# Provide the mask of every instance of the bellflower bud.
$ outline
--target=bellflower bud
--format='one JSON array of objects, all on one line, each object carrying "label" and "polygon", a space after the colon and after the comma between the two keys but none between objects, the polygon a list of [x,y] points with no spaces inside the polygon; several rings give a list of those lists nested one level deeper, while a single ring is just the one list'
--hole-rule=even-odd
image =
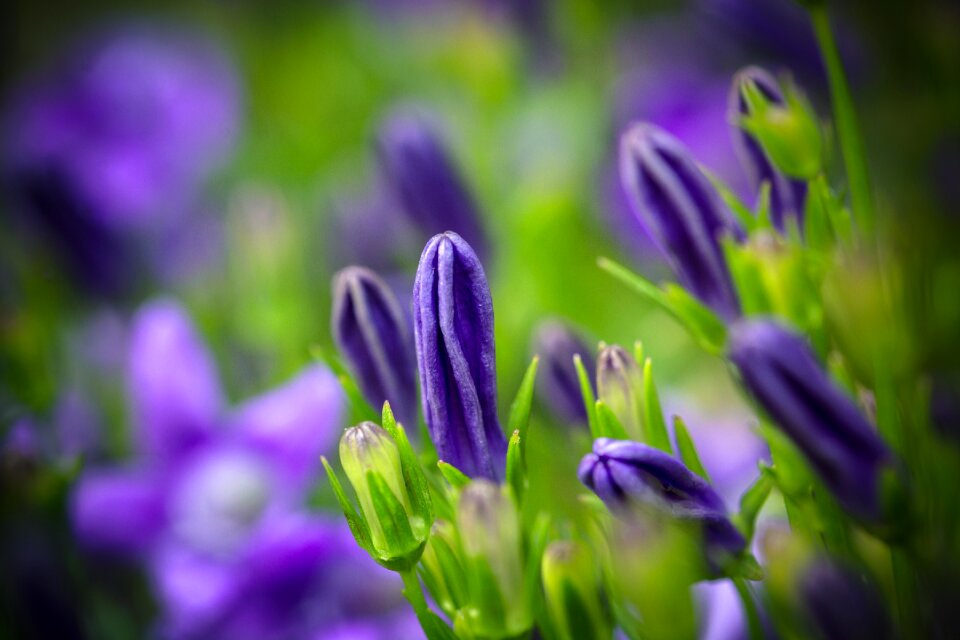
[{"label": "bellflower bud", "polygon": [[425,543],[429,524],[415,511],[403,472],[400,453],[397,445],[386,430],[371,422],[364,422],[346,430],[340,441],[339,450],[341,464],[357,496],[361,511],[369,529],[371,545],[378,557],[394,559],[418,559]]},{"label": "bellflower bud", "polygon": [[823,148],[817,117],[808,101],[792,83],[785,83],[782,92],[774,79],[763,71],[755,68],[750,68],[737,75],[734,86],[736,91],[738,123],[762,149],[770,163],[789,177],[808,180],[813,178],[821,171]]},{"label": "bellflower bud", "polygon": [[386,179],[405,213],[426,236],[450,229],[461,235],[482,255],[487,255],[487,240],[474,199],[444,143],[438,130],[427,116],[416,111],[404,109],[395,112],[387,118],[380,128],[377,143],[379,157]]},{"label": "bellflower bud", "polygon": [[643,441],[643,374],[637,362],[625,349],[616,345],[609,345],[602,348],[598,357],[597,374],[598,397],[609,407],[631,437]]},{"label": "bellflower bud", "polygon": [[734,77],[729,100],[729,117],[733,125],[733,140],[742,165],[754,189],[759,190],[764,181],[770,185],[770,208],[772,221],[778,230],[785,231],[787,217],[793,217],[798,223],[802,223],[807,189],[805,181],[788,177],[777,169],[756,138],[741,126],[741,119],[749,115],[749,109],[744,94],[744,86],[750,82],[769,103],[782,106],[786,104],[778,82],[770,73],[763,69],[751,66],[739,71]]},{"label": "bellflower bud", "polygon": [[562,640],[576,640],[580,638],[611,638],[612,632],[608,612],[602,599],[602,582],[597,560],[586,545],[572,541],[554,541],[545,550],[542,562],[541,571],[548,611],[554,626]]},{"label": "bellflower bud", "polygon": [[587,415],[579,384],[578,374],[573,361],[574,355],[579,355],[587,372],[591,374],[595,370],[595,366],[592,350],[572,331],[563,323],[553,320],[542,322],[536,331],[534,341],[536,353],[540,356],[540,374],[537,381],[537,390],[543,404],[559,419],[566,423],[575,424],[586,424]]},{"label": "bellflower bud", "polygon": [[458,554],[459,543],[455,527],[449,522],[438,519],[432,526],[430,537],[421,560],[421,575],[430,594],[445,613],[452,619],[467,604],[467,598],[464,569]]},{"label": "bellflower bud", "polygon": [[706,305],[728,320],[740,315],[740,306],[719,241],[721,234],[729,233],[740,239],[743,235],[715,189],[685,148],[675,137],[655,125],[642,123],[631,126],[622,136],[620,146],[620,176],[634,213],[643,223],[668,258],[681,283]]},{"label": "bellflower bud", "polygon": [[457,520],[469,583],[470,601],[464,622],[468,626],[473,637],[512,638],[529,630],[533,623],[532,610],[524,591],[524,571],[521,530],[517,507],[508,489],[487,480],[472,481],[461,493],[457,510]]},{"label": "bellflower bud", "polygon": [[881,519],[883,508],[881,501],[881,472],[893,462],[892,454],[850,397],[832,382],[803,338],[769,319],[739,321],[730,331],[729,357],[739,370],[743,383],[759,404],[802,452],[828,488],[851,514],[863,520],[874,522]]},{"label": "bellflower bud", "polygon": [[702,526],[708,557],[715,568],[722,565],[724,558],[743,552],[747,541],[728,519],[723,501],[708,482],[688,469],[684,464],[661,450],[637,442],[599,438],[594,441],[593,450],[582,459],[578,469],[578,478],[612,509],[622,510],[633,505],[650,505],[660,508],[681,521],[691,521]]},{"label": "bellflower bud", "polygon": [[492,300],[483,267],[471,247],[457,233],[447,232],[436,236],[428,242],[421,257],[414,285],[414,325],[423,410],[428,430],[441,460],[450,463],[469,476],[500,480],[504,478],[507,443],[497,418],[495,355]]},{"label": "bellflower bud", "polygon": [[815,637],[825,639],[842,638],[852,640],[882,640],[895,637],[889,616],[879,592],[871,582],[867,581],[851,568],[821,557],[813,561],[805,570],[799,582],[798,591],[803,617],[812,628]]},{"label": "bellflower bud", "polygon": [[404,312],[392,291],[373,271],[360,267],[348,267],[337,273],[334,279],[332,326],[333,335],[341,354],[349,364],[367,400],[378,409],[388,400],[404,425],[416,426],[416,405],[415,366],[410,332]]}]

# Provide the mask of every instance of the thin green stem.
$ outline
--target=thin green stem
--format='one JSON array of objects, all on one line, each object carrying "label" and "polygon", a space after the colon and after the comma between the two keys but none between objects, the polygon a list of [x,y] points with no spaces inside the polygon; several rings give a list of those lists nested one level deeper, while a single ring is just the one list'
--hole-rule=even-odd
[{"label": "thin green stem", "polygon": [[743,605],[745,614],[747,619],[750,640],[763,640],[763,631],[757,607],[750,589],[746,582],[741,578],[733,578],[732,580]]},{"label": "thin green stem", "polygon": [[413,608],[419,618],[428,612],[429,608],[423,594],[419,580],[415,569],[408,570],[399,572],[402,578],[404,585],[404,595]]},{"label": "thin green stem", "polygon": [[809,8],[813,27],[826,68],[838,137],[848,180],[854,217],[861,232],[865,234],[872,230],[874,221],[873,199],[868,174],[864,149],[851,94],[831,27],[825,3]]}]

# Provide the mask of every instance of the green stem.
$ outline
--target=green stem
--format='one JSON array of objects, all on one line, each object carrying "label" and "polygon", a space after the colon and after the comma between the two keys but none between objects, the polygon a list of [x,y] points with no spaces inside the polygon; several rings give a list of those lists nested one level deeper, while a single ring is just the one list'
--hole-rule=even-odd
[{"label": "green stem", "polygon": [[743,605],[748,624],[749,634],[750,640],[763,640],[763,631],[758,611],[752,594],[746,582],[741,578],[733,578],[732,580]]},{"label": "green stem", "polygon": [[404,595],[413,608],[419,619],[430,610],[424,597],[418,577],[415,569],[407,569],[409,570],[399,572],[402,578],[404,585]]},{"label": "green stem", "polygon": [[873,201],[866,163],[864,149],[849,87],[831,27],[825,3],[810,7],[811,20],[827,72],[837,132],[848,180],[854,217],[862,234],[872,231],[874,219]]}]

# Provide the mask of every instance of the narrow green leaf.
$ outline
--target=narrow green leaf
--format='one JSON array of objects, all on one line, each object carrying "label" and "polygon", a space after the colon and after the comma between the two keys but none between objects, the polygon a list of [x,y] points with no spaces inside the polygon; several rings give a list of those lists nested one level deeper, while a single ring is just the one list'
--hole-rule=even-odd
[{"label": "narrow green leaf", "polygon": [[437,465],[445,480],[455,489],[461,489],[470,483],[470,478],[454,466],[443,461],[438,461]]},{"label": "narrow green leaf", "polygon": [[753,537],[757,517],[775,485],[775,477],[768,467],[761,466],[761,472],[757,479],[741,494],[739,513],[734,517],[734,522],[749,542]]},{"label": "narrow green leaf", "polygon": [[321,456],[321,461],[333,490],[350,529],[358,545],[366,551],[372,554],[372,547],[369,527],[362,515],[358,513],[347,497],[339,480],[325,457]]},{"label": "narrow green leaf", "polygon": [[433,522],[434,512],[429,490],[429,486],[418,457],[407,437],[403,426],[397,422],[388,401],[384,403],[381,415],[381,419],[383,427],[393,439],[397,446],[399,452],[404,483],[410,493],[413,509],[416,515],[422,517],[428,526]]},{"label": "narrow green leaf", "polygon": [[638,364],[644,362],[644,352],[643,343],[640,341],[635,341],[634,346],[634,359]]},{"label": "narrow green leaf", "polygon": [[587,414],[589,430],[594,437],[600,437],[595,405],[596,400],[593,391],[589,375],[586,370],[579,354],[575,354],[573,358],[574,364],[577,372],[581,393]]},{"label": "narrow green leaf", "polygon": [[516,396],[511,406],[508,423],[509,432],[519,431],[520,437],[520,453],[521,461],[526,465],[526,438],[531,410],[534,387],[539,360],[539,356],[534,356],[524,375]]},{"label": "narrow green leaf", "polygon": [[729,209],[733,212],[740,223],[748,233],[753,231],[757,224],[756,218],[748,206],[721,180],[706,170],[705,173],[712,183]]},{"label": "narrow green leaf", "polygon": [[509,440],[506,461],[506,480],[513,490],[515,499],[519,505],[521,503],[525,493],[526,483],[526,475],[525,466],[522,460],[522,442],[519,430],[514,430]]},{"label": "narrow green leaf", "polygon": [[771,217],[771,185],[767,180],[761,183],[758,195],[756,211],[756,215],[757,223],[755,229],[773,229]]},{"label": "narrow green leaf", "polygon": [[417,616],[418,620],[428,640],[459,640],[457,635],[438,615],[431,611],[427,611]]},{"label": "narrow green leaf", "polygon": [[593,434],[595,438],[602,437],[623,440],[628,440],[629,437],[625,429],[620,421],[611,409],[600,399],[595,402],[595,410],[597,418],[597,433]]},{"label": "narrow green leaf", "polygon": [[644,420],[646,433],[649,440],[647,444],[668,453],[673,455],[673,449],[671,445],[652,371],[652,360],[647,358],[643,366]]},{"label": "narrow green leaf", "polygon": [[415,538],[411,527],[409,517],[403,505],[380,474],[373,471],[368,471],[366,477],[374,510],[387,542],[388,551],[391,557],[398,556],[415,547],[421,542]]},{"label": "narrow green leaf", "polygon": [[689,469],[710,483],[709,476],[702,464],[694,443],[684,422],[680,416],[673,416],[674,435],[681,459]]}]

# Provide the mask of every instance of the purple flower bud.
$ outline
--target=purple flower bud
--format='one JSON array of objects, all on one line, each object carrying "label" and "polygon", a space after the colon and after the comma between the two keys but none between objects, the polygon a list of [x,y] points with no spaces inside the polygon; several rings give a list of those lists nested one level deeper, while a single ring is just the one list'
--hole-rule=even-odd
[{"label": "purple flower bud", "polygon": [[652,236],[667,256],[681,283],[705,304],[726,319],[733,319],[740,314],[740,305],[719,242],[721,234],[730,233],[739,239],[743,233],[733,220],[716,190],[681,143],[673,136],[655,125],[641,122],[630,127],[621,137],[620,160],[621,179],[635,214],[646,226]]},{"label": "purple flower bud", "polygon": [[436,236],[428,242],[421,257],[414,285],[414,323],[423,412],[431,437],[441,459],[457,467],[469,476],[500,480],[504,477],[506,442],[497,417],[494,329],[492,300],[483,267],[471,247],[457,233],[447,232]]},{"label": "purple flower bud", "polygon": [[367,400],[377,409],[387,400],[402,423],[410,428],[416,427],[417,405],[415,378],[415,366],[410,332],[406,317],[395,295],[376,273],[364,268],[353,266],[339,271],[334,278],[332,332],[341,354],[349,364]]},{"label": "purple flower bud", "polygon": [[744,384],[760,405],[803,453],[842,505],[856,517],[875,522],[881,515],[880,476],[882,469],[892,461],[891,453],[850,397],[832,382],[803,338],[768,319],[739,321],[730,331],[729,356],[738,369]]},{"label": "purple flower bud", "polygon": [[813,628],[814,637],[827,639],[838,638],[853,640],[881,640],[894,637],[890,619],[883,601],[876,587],[851,568],[823,558],[813,562],[805,571],[798,586],[800,600],[807,620]]},{"label": "purple flower bud", "polygon": [[595,369],[595,364],[591,349],[580,338],[563,323],[555,320],[548,320],[540,324],[534,337],[535,351],[540,357],[540,371],[537,382],[537,391],[542,402],[557,418],[567,423],[578,424],[586,424],[587,415],[580,389],[579,377],[573,361],[574,355],[579,355],[588,374],[592,375]]},{"label": "purple flower bud", "polygon": [[578,478],[612,509],[622,509],[632,504],[647,504],[662,508],[678,519],[695,522],[703,526],[708,557],[718,561],[720,555],[740,553],[747,544],[743,536],[728,519],[723,501],[706,480],[691,471],[679,461],[665,452],[638,442],[600,438],[594,441],[593,450],[582,459],[578,469]]},{"label": "purple flower bud", "polygon": [[733,140],[742,165],[754,189],[759,190],[763,182],[770,184],[770,210],[773,223],[778,230],[784,231],[787,217],[793,217],[797,223],[802,223],[806,196],[806,183],[802,180],[793,179],[783,174],[777,169],[754,137],[738,124],[739,119],[748,114],[747,105],[742,93],[744,83],[752,82],[769,101],[778,105],[786,105],[783,94],[777,81],[771,74],[762,68],[753,66],[742,69],[734,77],[729,98],[729,118],[733,125]]},{"label": "purple flower bud", "polygon": [[428,117],[416,111],[402,109],[392,113],[380,127],[377,143],[380,161],[387,181],[407,216],[419,227],[425,236],[451,230],[461,235],[482,256],[488,255],[487,241],[475,201],[445,145],[437,129]]}]

